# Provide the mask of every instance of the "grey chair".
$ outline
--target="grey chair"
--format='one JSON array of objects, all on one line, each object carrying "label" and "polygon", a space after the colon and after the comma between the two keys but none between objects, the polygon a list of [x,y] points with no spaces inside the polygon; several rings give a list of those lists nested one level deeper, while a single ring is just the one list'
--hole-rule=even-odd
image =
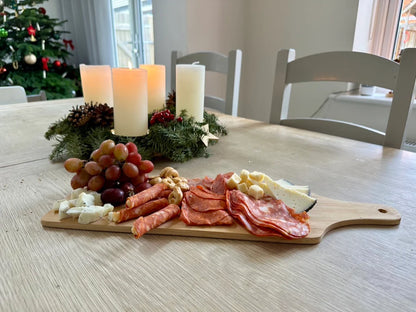
[{"label": "grey chair", "polygon": [[46,92],[42,90],[42,91],[39,92],[39,94],[29,95],[27,97],[27,101],[29,102],[42,101],[46,101],[47,99]]},{"label": "grey chair", "polygon": [[25,89],[23,87],[19,86],[7,86],[3,87],[0,87],[0,104],[11,104],[24,103],[38,101],[43,101],[47,100],[46,92],[41,90],[39,94],[31,95],[26,95]]},{"label": "grey chair", "polygon": [[239,90],[241,73],[242,51],[237,49],[229,52],[228,56],[223,55],[215,52],[199,52],[181,56],[180,52],[176,51],[172,51],[171,60],[171,88],[176,89],[176,64],[191,64],[195,62],[206,66],[206,71],[209,71],[221,73],[227,75],[226,90],[226,94],[225,99],[208,95],[205,96],[204,103],[205,107],[209,107],[229,115],[237,116],[238,112]]},{"label": "grey chair", "polygon": [[27,98],[26,93],[23,87],[19,86],[3,86],[5,87],[0,87],[0,104],[10,104],[23,103],[27,102]]},{"label": "grey chair", "polygon": [[[277,60],[270,117],[270,123],[278,124],[320,132],[381,145],[402,149],[410,109],[413,102],[416,76],[416,48],[403,50],[400,64],[378,56],[366,53],[349,51],[343,52],[329,52],[317,54],[295,59],[295,50],[291,49],[279,50]],[[288,118],[289,105],[292,83],[309,82],[310,81],[333,81],[352,82],[382,87],[393,90],[394,94],[385,133],[362,125],[332,119],[310,118]]]}]

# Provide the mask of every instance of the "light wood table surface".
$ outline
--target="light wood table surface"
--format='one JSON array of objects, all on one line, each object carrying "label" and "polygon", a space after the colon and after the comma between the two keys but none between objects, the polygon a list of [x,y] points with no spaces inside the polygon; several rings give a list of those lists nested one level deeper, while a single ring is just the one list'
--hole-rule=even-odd
[{"label": "light wood table surface", "polygon": [[[316,245],[281,244],[219,239],[147,235],[137,240],[128,234],[43,228],[39,219],[52,208],[53,201],[64,197],[70,190],[70,174],[65,172],[62,163],[52,163],[48,158],[53,145],[43,137],[51,123],[67,115],[71,106],[82,105],[82,99],[75,99],[0,106],[0,311],[416,311],[416,154],[306,131],[221,115],[220,119],[230,132],[209,149],[211,157],[194,159],[185,163],[171,163],[182,175],[190,178],[210,176],[231,171],[239,172],[243,169],[262,171],[276,179],[285,178],[298,184],[307,184],[318,194],[340,200],[377,203],[394,207],[403,215],[399,226],[350,226],[331,231]],[[155,163],[157,171],[170,163]]]}]

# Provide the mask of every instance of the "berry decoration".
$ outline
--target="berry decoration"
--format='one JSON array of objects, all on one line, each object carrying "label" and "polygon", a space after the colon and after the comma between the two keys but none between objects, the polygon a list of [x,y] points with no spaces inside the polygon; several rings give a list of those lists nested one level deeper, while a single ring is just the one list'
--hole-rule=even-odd
[{"label": "berry decoration", "polygon": [[42,7],[39,7],[38,12],[41,14],[45,15],[46,13],[46,9]]},{"label": "berry decoration", "polygon": [[171,113],[169,109],[166,109],[166,110],[154,113],[151,118],[150,123],[152,125],[156,124],[157,123],[164,124],[164,125],[171,121],[175,119],[175,115]]}]

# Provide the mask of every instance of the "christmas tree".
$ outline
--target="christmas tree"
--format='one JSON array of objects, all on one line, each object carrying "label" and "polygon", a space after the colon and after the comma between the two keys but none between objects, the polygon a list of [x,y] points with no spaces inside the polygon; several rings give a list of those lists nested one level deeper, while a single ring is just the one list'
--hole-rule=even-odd
[{"label": "christmas tree", "polygon": [[37,94],[43,89],[46,93],[48,99],[66,98],[80,95],[81,89],[80,85],[79,70],[66,64],[66,59],[74,48],[72,41],[66,37],[69,33],[58,28],[67,21],[59,21],[48,16],[45,9],[38,6],[46,0],[0,0],[0,86],[18,85],[24,87],[27,94]]}]

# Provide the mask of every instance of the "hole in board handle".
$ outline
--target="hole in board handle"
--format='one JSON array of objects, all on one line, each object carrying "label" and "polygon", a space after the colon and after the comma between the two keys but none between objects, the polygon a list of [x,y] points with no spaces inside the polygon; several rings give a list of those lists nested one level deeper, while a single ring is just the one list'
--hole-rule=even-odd
[{"label": "hole in board handle", "polygon": [[388,211],[384,209],[381,208],[377,210],[381,213],[387,213]]}]

